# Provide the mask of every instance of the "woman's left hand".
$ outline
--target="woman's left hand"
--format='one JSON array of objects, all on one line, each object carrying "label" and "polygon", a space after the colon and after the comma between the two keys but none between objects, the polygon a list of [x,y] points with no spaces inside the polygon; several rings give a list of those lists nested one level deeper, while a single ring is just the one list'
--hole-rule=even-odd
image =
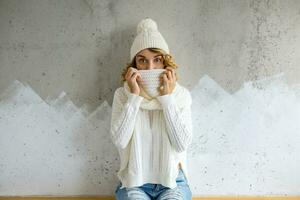
[{"label": "woman's left hand", "polygon": [[176,83],[176,77],[175,73],[176,73],[174,68],[170,67],[165,67],[166,71],[164,72],[163,73],[160,78],[162,83],[159,89],[160,89],[160,94],[162,95],[171,94],[175,87]]}]

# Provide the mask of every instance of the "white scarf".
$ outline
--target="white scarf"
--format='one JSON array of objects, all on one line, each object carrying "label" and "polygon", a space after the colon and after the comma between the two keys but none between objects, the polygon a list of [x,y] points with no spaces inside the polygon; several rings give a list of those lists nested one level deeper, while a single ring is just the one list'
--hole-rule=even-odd
[{"label": "white scarf", "polygon": [[[144,88],[140,87],[140,96],[144,97],[139,107],[148,110],[161,110],[163,109],[159,101],[155,98],[150,97],[143,89]],[[185,88],[181,86],[178,82],[175,82],[175,87],[171,95],[174,95],[175,101],[177,106],[178,105],[180,107],[184,107],[186,103],[185,92],[184,90]],[[124,85],[124,89],[127,96],[129,96],[130,92],[130,89],[127,82],[125,80]]]}]

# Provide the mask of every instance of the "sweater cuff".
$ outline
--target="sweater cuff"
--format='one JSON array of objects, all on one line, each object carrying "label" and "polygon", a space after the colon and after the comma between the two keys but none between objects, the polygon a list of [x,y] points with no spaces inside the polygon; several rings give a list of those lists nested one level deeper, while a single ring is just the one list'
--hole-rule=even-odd
[{"label": "sweater cuff", "polygon": [[129,93],[128,102],[131,106],[135,107],[139,107],[141,103],[144,98],[144,97],[137,95],[133,93]]},{"label": "sweater cuff", "polygon": [[165,108],[170,105],[175,103],[175,99],[174,98],[173,93],[169,94],[168,94],[156,97],[161,104],[163,108],[164,106]]}]

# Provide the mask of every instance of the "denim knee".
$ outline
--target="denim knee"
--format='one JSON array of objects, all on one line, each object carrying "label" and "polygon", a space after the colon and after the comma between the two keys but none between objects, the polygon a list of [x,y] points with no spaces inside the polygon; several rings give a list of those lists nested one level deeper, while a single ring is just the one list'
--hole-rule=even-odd
[{"label": "denim knee", "polygon": [[151,200],[151,198],[141,189],[137,187],[129,188],[123,187],[125,188],[120,188],[122,184],[120,182],[115,191],[115,194],[116,200],[138,200],[136,199],[143,200]]}]

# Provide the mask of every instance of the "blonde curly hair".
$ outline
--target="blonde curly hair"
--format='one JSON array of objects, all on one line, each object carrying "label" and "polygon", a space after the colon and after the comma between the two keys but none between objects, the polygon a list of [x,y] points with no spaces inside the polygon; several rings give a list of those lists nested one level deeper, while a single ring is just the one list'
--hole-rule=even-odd
[{"label": "blonde curly hair", "polygon": [[[157,48],[146,48],[150,51],[155,53],[159,53],[161,54],[163,58],[163,62],[164,68],[169,67],[167,66],[174,68],[172,69],[177,69],[178,67],[177,63],[176,65],[173,58],[170,54],[164,53],[166,52],[161,49]],[[134,57],[131,62],[132,63],[127,63],[125,68],[123,69],[121,77],[121,82],[122,84],[126,81],[125,76],[129,68],[132,67],[137,69],[135,58],[137,57]],[[176,75],[176,81],[179,80],[178,74],[176,72],[175,77]]]}]

